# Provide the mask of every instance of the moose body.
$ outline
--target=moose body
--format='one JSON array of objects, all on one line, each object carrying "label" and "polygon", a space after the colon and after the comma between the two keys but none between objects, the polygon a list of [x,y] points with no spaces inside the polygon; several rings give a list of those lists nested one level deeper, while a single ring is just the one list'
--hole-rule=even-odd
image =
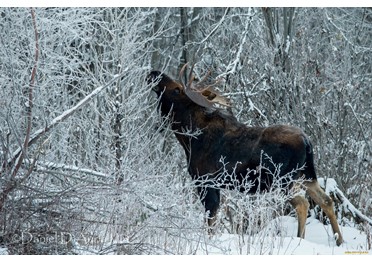
[{"label": "moose body", "polygon": [[[306,191],[315,202],[320,205],[330,220],[334,232],[336,236],[336,242],[339,246],[343,241],[333,208],[333,200],[319,187],[314,167],[312,146],[308,138],[300,128],[284,125],[278,125],[266,127],[249,127],[237,121],[231,112],[213,108],[213,98],[221,99],[209,89],[205,93],[206,88],[200,91],[192,87],[192,78],[187,85],[176,81],[158,71],[152,71],[147,79],[151,83],[156,83],[153,87],[159,98],[159,107],[163,116],[170,117],[172,130],[185,151],[190,175],[196,182],[201,199],[209,215],[208,224],[212,225],[220,203],[220,188],[234,189],[248,193],[256,193],[270,190],[273,186],[281,188],[287,193],[294,187],[296,179],[303,178]],[[305,225],[309,203],[302,195],[296,195],[290,201],[296,210],[298,218],[298,237],[304,237],[305,231]]]}]

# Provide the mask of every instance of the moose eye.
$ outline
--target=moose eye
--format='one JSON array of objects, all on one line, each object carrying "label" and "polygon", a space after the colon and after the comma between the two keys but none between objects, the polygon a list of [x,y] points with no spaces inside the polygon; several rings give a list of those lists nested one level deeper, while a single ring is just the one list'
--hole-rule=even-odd
[{"label": "moose eye", "polygon": [[160,91],[160,87],[157,85],[152,88],[155,92],[159,92]]},{"label": "moose eye", "polygon": [[181,90],[180,92],[180,88],[177,87],[174,89],[174,93],[178,95],[179,93],[180,95]]}]

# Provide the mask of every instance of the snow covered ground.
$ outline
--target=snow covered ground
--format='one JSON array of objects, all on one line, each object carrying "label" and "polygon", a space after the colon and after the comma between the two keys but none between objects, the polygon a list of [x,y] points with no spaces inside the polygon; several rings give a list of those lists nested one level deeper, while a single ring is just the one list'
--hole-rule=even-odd
[{"label": "snow covered ground", "polygon": [[[305,239],[296,238],[297,226],[297,221],[294,217],[284,216],[272,220],[263,230],[252,236],[222,233],[223,234],[217,234],[211,237],[199,238],[193,245],[194,254],[199,255],[368,255],[372,255],[372,250],[368,250],[368,244],[366,234],[354,228],[348,227],[340,227],[345,241],[340,247],[337,247],[332,236],[332,230],[330,225],[324,225],[314,218],[308,218],[307,222]],[[8,253],[6,249],[0,247],[0,255],[7,255]],[[172,253],[177,254],[176,250]]]},{"label": "snow covered ground", "polygon": [[[213,238],[209,244],[200,246],[202,247],[198,254],[228,254],[235,255],[240,254],[263,255],[345,255],[349,254],[372,255],[372,250],[368,250],[367,235],[354,228],[348,227],[340,227],[345,241],[340,247],[337,247],[332,236],[332,230],[330,225],[324,225],[315,219],[308,218],[307,222],[305,239],[296,238],[297,226],[296,218],[284,216],[273,220],[265,229],[254,236],[242,236],[227,234],[222,234]],[[276,231],[276,236],[270,236]]]}]

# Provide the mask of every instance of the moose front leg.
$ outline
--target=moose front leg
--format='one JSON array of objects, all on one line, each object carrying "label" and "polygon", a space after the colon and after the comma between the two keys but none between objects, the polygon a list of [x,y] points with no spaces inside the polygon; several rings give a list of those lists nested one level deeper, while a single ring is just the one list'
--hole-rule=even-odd
[{"label": "moose front leg", "polygon": [[208,232],[212,234],[212,226],[215,224],[217,212],[219,207],[220,201],[220,190],[215,188],[207,187],[199,187],[198,190],[201,200],[205,208],[205,210],[208,215],[207,219],[208,227]]}]

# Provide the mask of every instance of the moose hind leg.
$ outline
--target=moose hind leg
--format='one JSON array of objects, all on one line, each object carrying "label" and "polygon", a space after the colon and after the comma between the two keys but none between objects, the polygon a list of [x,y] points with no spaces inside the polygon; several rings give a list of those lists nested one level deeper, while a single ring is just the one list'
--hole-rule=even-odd
[{"label": "moose hind leg", "polygon": [[295,208],[297,215],[298,222],[298,226],[297,237],[304,238],[305,236],[305,224],[306,222],[309,205],[309,203],[304,196],[300,195],[297,195],[290,200],[291,205]]},{"label": "moose hind leg", "polygon": [[334,210],[334,206],[333,201],[323,190],[319,185],[317,181],[318,180],[316,180],[309,182],[305,182],[305,184],[307,192],[312,199],[320,206],[327,216],[329,218],[332,228],[334,234],[337,234],[336,241],[337,246],[340,246],[343,242],[343,238],[338,225],[336,216]]}]

